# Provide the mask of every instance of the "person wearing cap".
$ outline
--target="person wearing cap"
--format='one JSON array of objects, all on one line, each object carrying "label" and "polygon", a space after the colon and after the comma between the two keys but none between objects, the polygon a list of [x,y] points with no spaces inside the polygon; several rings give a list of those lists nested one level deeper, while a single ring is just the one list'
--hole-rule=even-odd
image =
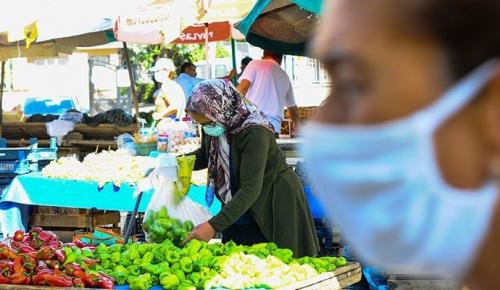
[{"label": "person wearing cap", "polygon": [[172,60],[165,58],[158,58],[153,69],[154,73],[154,77],[156,81],[161,83],[161,88],[156,92],[155,103],[156,110],[152,117],[156,120],[158,120],[169,117],[182,119],[185,115],[185,110],[186,100],[184,92],[181,86],[171,78],[175,73],[175,67]]}]

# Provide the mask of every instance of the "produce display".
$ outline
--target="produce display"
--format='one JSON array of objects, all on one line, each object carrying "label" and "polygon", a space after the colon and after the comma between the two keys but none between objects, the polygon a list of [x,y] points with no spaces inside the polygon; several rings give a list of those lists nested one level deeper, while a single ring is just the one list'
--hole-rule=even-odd
[{"label": "produce display", "polygon": [[250,246],[237,245],[233,242],[211,244],[193,240],[180,247],[175,245],[169,238],[160,243],[137,243],[91,246],[79,242],[62,244],[54,233],[36,227],[27,233],[19,231],[12,237],[0,244],[0,284],[35,285],[55,287],[80,287],[111,289],[116,285],[128,285],[133,290],[149,289],[152,285],[159,285],[164,289],[210,289],[217,288],[240,289],[254,287],[269,289],[289,285],[327,271],[331,271],[346,264],[346,259],[339,257],[311,258],[307,257],[295,259],[291,250],[278,248],[275,243],[263,243]]},{"label": "produce display", "polygon": [[131,156],[126,150],[120,149],[116,151],[104,151],[100,153],[93,153],[86,156],[82,162],[70,157],[64,157],[52,162],[42,170],[42,175],[46,177],[53,178],[76,180],[81,180],[97,182],[100,187],[104,186],[107,183],[112,183],[118,187],[123,183],[134,185],[144,178],[145,172],[156,164],[155,160],[149,157]]}]

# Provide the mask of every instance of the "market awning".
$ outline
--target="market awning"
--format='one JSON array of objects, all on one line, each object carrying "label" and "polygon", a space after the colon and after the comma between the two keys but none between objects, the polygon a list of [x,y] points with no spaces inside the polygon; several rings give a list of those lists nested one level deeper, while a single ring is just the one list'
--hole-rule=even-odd
[{"label": "market awning", "polygon": [[314,30],[314,27],[318,20],[317,18],[321,11],[322,0],[259,0],[247,17],[234,26],[245,35],[248,42],[255,46],[273,51],[291,55],[305,55],[306,44]]}]

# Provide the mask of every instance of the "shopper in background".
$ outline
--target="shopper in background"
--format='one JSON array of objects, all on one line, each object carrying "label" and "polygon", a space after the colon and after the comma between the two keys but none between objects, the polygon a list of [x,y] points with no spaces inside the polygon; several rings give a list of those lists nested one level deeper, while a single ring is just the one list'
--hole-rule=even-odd
[{"label": "shopper in background", "polygon": [[250,62],[253,60],[251,57],[247,56],[241,60],[241,64],[240,69],[241,69],[240,76],[241,76]]},{"label": "shopper in background", "polygon": [[500,169],[500,5],[499,0],[385,0],[379,1],[340,0],[328,1],[312,49],[312,55],[321,59],[334,84],[331,95],[310,125],[303,129],[308,143],[303,149],[313,183],[325,208],[348,240],[366,261],[401,272],[426,274],[465,281],[471,289],[500,289],[500,209],[498,200]]},{"label": "shopper in background", "polygon": [[182,89],[172,78],[175,74],[175,67],[172,60],[165,58],[159,58],[156,62],[153,71],[155,80],[161,84],[161,88],[155,93],[155,104],[156,110],[152,117],[156,120],[159,120],[167,117],[176,118],[183,118],[185,115],[185,109],[186,101],[184,93]]},{"label": "shopper in background", "polygon": [[198,78],[197,77],[196,67],[193,63],[189,62],[186,62],[181,65],[181,66],[179,70],[179,75],[175,80],[182,88],[184,92],[186,101],[189,97],[194,87],[204,79]]},{"label": "shopper in background", "polygon": [[203,126],[204,135],[201,148],[196,153],[195,171],[208,167],[209,182],[206,196],[207,204],[211,205],[215,196],[221,201],[223,206],[220,212],[210,220],[195,228],[188,239],[198,239],[207,241],[214,237],[216,232],[222,232],[222,242],[232,240],[239,244],[250,245],[263,242],[275,242],[278,246],[292,249],[296,256],[315,256],[318,250],[318,243],[310,210],[299,178],[287,164],[274,138],[274,130],[263,114],[253,106],[247,106],[232,84],[227,80],[209,80],[201,83],[195,88],[187,106],[187,112],[194,120]]},{"label": "shopper in background", "polygon": [[281,131],[281,124],[284,117],[284,112],[285,106],[289,111],[292,120],[297,130],[299,123],[299,111],[296,105],[295,98],[292,85],[288,76],[284,70],[280,67],[283,55],[268,51],[264,51],[263,59],[251,61],[245,69],[239,79],[238,91],[244,95],[249,100],[259,107],[262,112],[266,114],[274,129],[277,136]]},{"label": "shopper in background", "polygon": [[[195,86],[204,79],[197,78],[197,74],[196,67],[192,62],[186,62],[180,66],[180,74],[175,81],[183,88],[186,99],[187,102]],[[231,80],[236,76],[236,72],[233,68],[228,75],[220,78],[221,79],[227,79]]]}]

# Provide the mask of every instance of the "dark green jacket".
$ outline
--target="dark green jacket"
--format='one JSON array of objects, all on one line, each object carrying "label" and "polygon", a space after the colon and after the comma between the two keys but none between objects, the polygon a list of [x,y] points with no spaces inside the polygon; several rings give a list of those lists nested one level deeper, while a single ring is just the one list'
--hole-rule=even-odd
[{"label": "dark green jacket", "polygon": [[[212,218],[209,222],[216,231],[220,232],[234,223],[246,212],[250,212],[264,235],[270,241],[275,242],[278,246],[292,249],[297,257],[306,256],[315,256],[319,248],[313,220],[310,211],[302,186],[297,176],[287,164],[283,154],[276,142],[275,136],[269,131],[262,127],[255,126],[245,129],[231,137],[231,182],[238,190],[232,192],[233,198],[229,203],[224,205],[219,214]],[[200,149],[196,151],[196,161],[195,170],[206,168],[208,164],[208,140],[204,140]]]}]

